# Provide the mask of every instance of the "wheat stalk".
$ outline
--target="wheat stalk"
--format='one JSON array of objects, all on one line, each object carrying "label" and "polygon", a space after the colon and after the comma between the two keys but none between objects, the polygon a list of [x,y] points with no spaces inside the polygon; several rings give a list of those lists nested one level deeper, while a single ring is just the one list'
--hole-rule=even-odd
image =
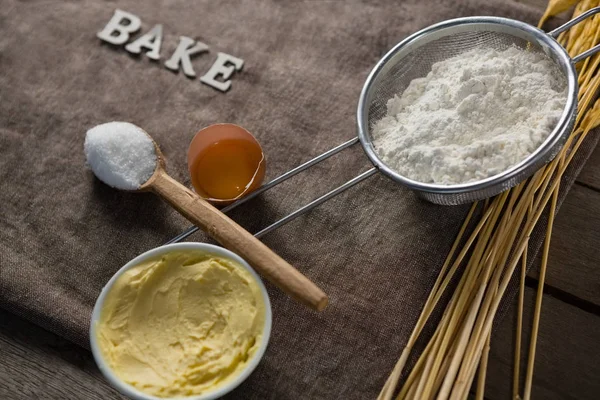
[{"label": "wheat stalk", "polygon": [[[513,399],[519,398],[519,383],[524,286],[529,238],[547,209],[548,217],[533,322],[524,387],[524,399],[530,399],[545,276],[561,178],[589,132],[600,123],[600,101],[593,102],[600,84],[600,54],[578,64],[580,90],[578,95],[579,105],[575,128],[557,157],[526,181],[486,202],[473,204],[458,234],[424,306],[416,325],[398,361],[379,395],[379,400],[388,400],[392,398],[412,349],[453,278],[464,265],[464,270],[433,334],[398,394],[396,399],[465,399],[478,371],[476,398],[483,399],[492,325],[502,298],[516,269],[520,264],[519,296],[516,332],[515,365],[512,386]],[[594,46],[600,39],[600,16],[586,20],[560,35],[558,40],[573,56]],[[576,2],[551,0],[539,26],[550,17],[566,10]],[[578,15],[597,5],[598,1],[584,0],[577,3],[573,15]],[[475,215],[475,211],[480,208],[481,216],[463,246],[459,248]]]}]

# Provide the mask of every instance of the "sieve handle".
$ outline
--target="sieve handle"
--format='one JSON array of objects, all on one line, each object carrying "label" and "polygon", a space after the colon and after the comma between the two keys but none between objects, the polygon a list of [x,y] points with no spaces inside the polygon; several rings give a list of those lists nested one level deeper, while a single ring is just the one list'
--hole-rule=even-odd
[{"label": "sieve handle", "polygon": [[[254,198],[266,191],[305,170],[319,163],[349,147],[359,142],[359,138],[356,137],[325,152],[290,170],[262,186],[253,192],[222,209],[221,212],[226,213]],[[169,241],[166,244],[176,243],[182,241],[200,229],[196,226],[192,226]]]},{"label": "sieve handle", "polygon": [[[557,38],[559,34],[569,29],[575,25],[579,23],[593,15],[600,13],[600,7],[595,7],[581,14],[575,18],[562,25],[548,33],[551,37]],[[575,64],[599,52],[600,50],[600,44],[599,44],[576,56],[572,57],[572,62]]]},{"label": "sieve handle", "polygon": [[277,221],[265,228],[253,235],[258,238],[259,238],[300,216],[339,194],[360,182],[377,173],[378,169],[374,167],[366,171],[351,179],[345,183],[327,193]]}]

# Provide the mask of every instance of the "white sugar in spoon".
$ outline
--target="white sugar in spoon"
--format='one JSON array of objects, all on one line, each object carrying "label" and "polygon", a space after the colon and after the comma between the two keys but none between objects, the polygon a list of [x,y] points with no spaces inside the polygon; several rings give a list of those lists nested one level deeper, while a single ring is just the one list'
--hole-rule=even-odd
[{"label": "white sugar in spoon", "polygon": [[227,248],[235,252],[245,259],[268,280],[295,299],[319,311],[325,308],[328,302],[326,294],[311,281],[247,231],[196,194],[169,176],[166,171],[164,158],[157,144],[144,130],[132,124],[124,122],[111,122],[96,126],[87,132],[84,147],[87,161],[95,175],[106,184],[118,189],[132,191],[152,191],[161,197],[181,214]]}]

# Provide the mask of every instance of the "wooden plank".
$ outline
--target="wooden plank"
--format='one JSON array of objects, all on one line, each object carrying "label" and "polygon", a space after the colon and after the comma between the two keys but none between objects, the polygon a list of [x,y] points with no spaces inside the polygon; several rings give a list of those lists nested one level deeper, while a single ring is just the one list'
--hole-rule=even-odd
[{"label": "wooden plank", "polygon": [[[598,251],[600,244],[600,192],[578,185],[574,185],[565,200],[556,218],[551,243],[550,255],[546,275],[547,284],[596,305],[600,305],[600,259]],[[530,277],[537,278],[539,263],[536,263],[529,273]]]},{"label": "wooden plank", "polygon": [[[544,295],[536,355],[532,393],[532,398],[549,400],[556,399],[597,399],[600,392],[600,364],[598,360],[600,356],[600,317],[564,303],[548,295]],[[511,398],[516,312],[516,300],[508,314],[493,331],[487,377],[485,397],[490,400]],[[524,314],[524,329],[522,347],[522,371],[524,372],[530,336],[535,294],[535,290],[526,287]]]},{"label": "wooden plank", "polygon": [[600,191],[600,144],[594,150],[577,178],[577,182]]},{"label": "wooden plank", "polygon": [[8,400],[55,399],[83,399],[90,400],[125,399],[107,384],[95,365],[91,353],[55,335],[0,309],[0,399]]}]

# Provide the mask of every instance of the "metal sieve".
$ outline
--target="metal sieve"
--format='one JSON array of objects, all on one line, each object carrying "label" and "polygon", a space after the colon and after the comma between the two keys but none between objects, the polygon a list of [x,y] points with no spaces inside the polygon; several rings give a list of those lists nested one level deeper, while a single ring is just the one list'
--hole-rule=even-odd
[{"label": "metal sieve", "polygon": [[[543,165],[553,159],[558,153],[572,129],[576,118],[578,86],[575,64],[599,50],[598,46],[571,59],[567,52],[555,39],[559,33],[600,11],[598,7],[583,14],[548,34],[537,28],[519,21],[496,17],[472,17],[450,20],[431,26],[409,37],[390,50],[375,67],[367,79],[360,97],[357,116],[359,137],[364,149],[372,163],[385,175],[417,192],[422,197],[434,203],[448,205],[461,204],[490,197],[509,189],[530,176]],[[514,45],[532,52],[542,52],[554,61],[567,83],[567,100],[562,114],[557,124],[542,144],[524,160],[504,171],[488,178],[464,184],[444,185],[418,182],[404,177],[387,166],[374,150],[371,138],[371,126],[385,115],[387,101],[396,94],[402,93],[413,79],[425,76],[435,63],[478,47],[486,47],[501,51]]]},{"label": "metal sieve", "polygon": [[[285,173],[244,198],[221,210],[227,212],[302,171],[359,142],[374,166],[370,169],[276,222],[256,234],[259,237],[279,227],[380,171],[389,178],[409,188],[428,201],[443,205],[455,205],[475,201],[494,196],[522,182],[557,155],[572,129],[576,118],[578,87],[575,64],[600,51],[600,44],[572,58],[555,39],[562,32],[589,17],[600,12],[599,6],[580,15],[567,23],[548,33],[521,21],[497,17],[468,17],[449,20],[428,27],[408,37],[394,47],[378,62],[369,75],[360,94],[357,113],[358,136]],[[380,159],[373,146],[371,135],[371,127],[386,114],[387,101],[396,94],[401,94],[413,79],[423,77],[429,73],[433,64],[478,47],[485,47],[503,50],[515,46],[531,51],[544,53],[555,63],[567,83],[567,99],[564,110],[556,126],[542,144],[523,161],[494,176],[466,184],[444,185],[418,182],[404,177],[390,168]],[[193,227],[168,242],[179,242],[198,229]]]}]

